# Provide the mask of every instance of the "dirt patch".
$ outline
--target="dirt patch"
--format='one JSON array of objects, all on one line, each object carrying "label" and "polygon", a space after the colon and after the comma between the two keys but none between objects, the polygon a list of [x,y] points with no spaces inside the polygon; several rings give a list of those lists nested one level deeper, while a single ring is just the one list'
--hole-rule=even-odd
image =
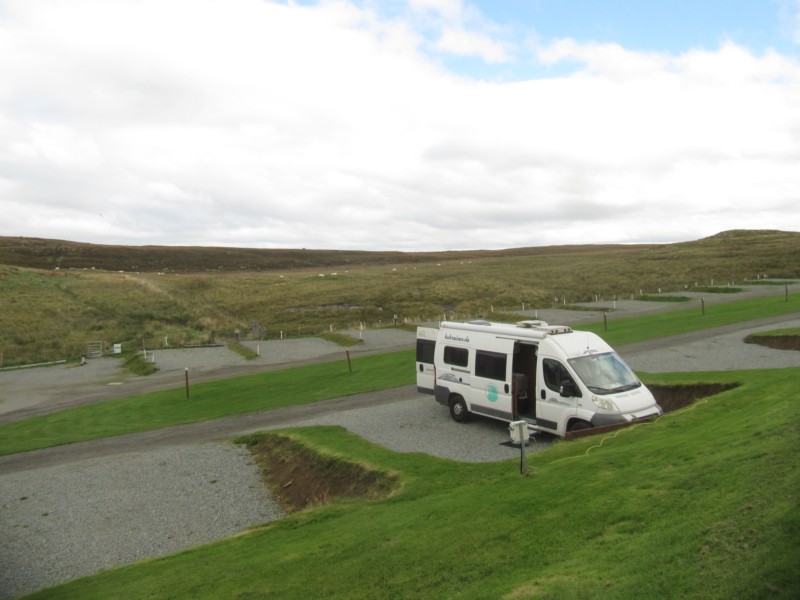
[{"label": "dirt patch", "polygon": [[753,334],[745,338],[745,343],[751,343],[760,345],[774,349],[783,350],[791,350],[800,351],[800,336],[796,335],[763,335]]},{"label": "dirt patch", "polygon": [[261,468],[265,479],[273,494],[288,514],[310,506],[322,505],[341,497],[356,497],[373,499],[387,496],[398,487],[398,477],[335,457],[320,454],[289,437],[276,434],[259,434],[247,440],[247,446]]},{"label": "dirt patch", "polygon": [[672,412],[680,409],[693,403],[697,400],[706,397],[715,395],[734,388],[738,387],[738,384],[715,384],[668,385],[648,384],[648,388],[652,393],[658,403],[666,413]]}]

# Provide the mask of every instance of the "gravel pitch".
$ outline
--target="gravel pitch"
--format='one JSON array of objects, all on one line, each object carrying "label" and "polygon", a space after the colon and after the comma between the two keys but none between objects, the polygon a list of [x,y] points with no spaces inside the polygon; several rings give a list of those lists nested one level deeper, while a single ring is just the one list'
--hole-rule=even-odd
[{"label": "gravel pitch", "polygon": [[213,541],[234,534],[247,528],[282,516],[282,511],[265,489],[259,471],[246,449],[229,444],[203,444],[91,459],[68,465],[7,474],[0,477],[0,532],[0,598],[11,598],[100,570],[131,563],[146,558],[170,554],[184,548]]},{"label": "gravel pitch", "polygon": [[[169,553],[225,537],[282,515],[262,484],[258,471],[246,451],[227,443],[207,443],[155,449],[0,474],[0,599],[7,599],[107,568]],[[338,424],[365,438],[399,452],[424,452],[440,457],[469,462],[517,459],[520,451],[502,444],[508,440],[507,424],[477,418],[467,426],[453,423],[446,408],[434,403],[430,397],[412,394],[407,400],[326,415],[322,418],[298,421],[295,425]],[[773,325],[747,329],[676,346],[622,355],[636,371],[714,370],[800,366],[800,353],[744,344],[742,340],[751,332],[777,328]],[[63,367],[1,373],[4,402],[0,406],[0,414],[26,405],[53,401],[50,377],[77,390],[113,383],[124,385],[124,378],[112,361],[92,361],[85,367],[68,369]],[[157,351],[156,359],[162,372],[235,366],[243,361],[225,348]],[[260,360],[265,364],[318,358],[343,352],[341,348],[321,340],[259,342]],[[413,343],[413,334],[388,330],[350,334],[365,336],[360,351],[391,348]],[[543,434],[531,450],[545,449],[552,439]],[[800,318],[783,322],[780,327],[800,327]]]}]

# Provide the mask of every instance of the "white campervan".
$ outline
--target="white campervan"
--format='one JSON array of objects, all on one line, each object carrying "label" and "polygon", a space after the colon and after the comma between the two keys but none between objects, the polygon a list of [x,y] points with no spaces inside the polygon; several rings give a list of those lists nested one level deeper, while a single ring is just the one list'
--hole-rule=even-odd
[{"label": "white campervan", "polygon": [[449,407],[452,419],[464,423],[472,413],[507,421],[525,420],[530,430],[549,432],[563,437],[567,432],[592,427],[621,424],[660,415],[662,411],[651,393],[607,343],[594,333],[573,330],[565,326],[553,326],[541,321],[521,321],[515,325],[480,320],[465,322],[443,321],[438,328],[419,327],[417,331],[417,387],[420,392],[433,394],[437,402]]}]

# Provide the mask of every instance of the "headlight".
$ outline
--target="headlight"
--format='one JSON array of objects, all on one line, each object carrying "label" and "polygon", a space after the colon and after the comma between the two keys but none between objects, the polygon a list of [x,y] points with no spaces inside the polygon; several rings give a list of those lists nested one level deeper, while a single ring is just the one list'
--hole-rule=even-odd
[{"label": "headlight", "polygon": [[616,404],[610,399],[593,395],[592,398],[593,403],[599,408],[606,411],[615,412],[619,413],[620,411]]}]

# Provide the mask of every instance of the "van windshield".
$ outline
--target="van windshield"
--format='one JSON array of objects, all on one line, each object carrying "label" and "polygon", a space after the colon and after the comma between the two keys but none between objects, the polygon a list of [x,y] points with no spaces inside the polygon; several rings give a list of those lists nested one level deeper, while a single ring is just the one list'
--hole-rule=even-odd
[{"label": "van windshield", "polygon": [[632,371],[615,352],[595,354],[569,359],[569,363],[590,391],[597,394],[619,393],[640,387],[641,383]]}]

